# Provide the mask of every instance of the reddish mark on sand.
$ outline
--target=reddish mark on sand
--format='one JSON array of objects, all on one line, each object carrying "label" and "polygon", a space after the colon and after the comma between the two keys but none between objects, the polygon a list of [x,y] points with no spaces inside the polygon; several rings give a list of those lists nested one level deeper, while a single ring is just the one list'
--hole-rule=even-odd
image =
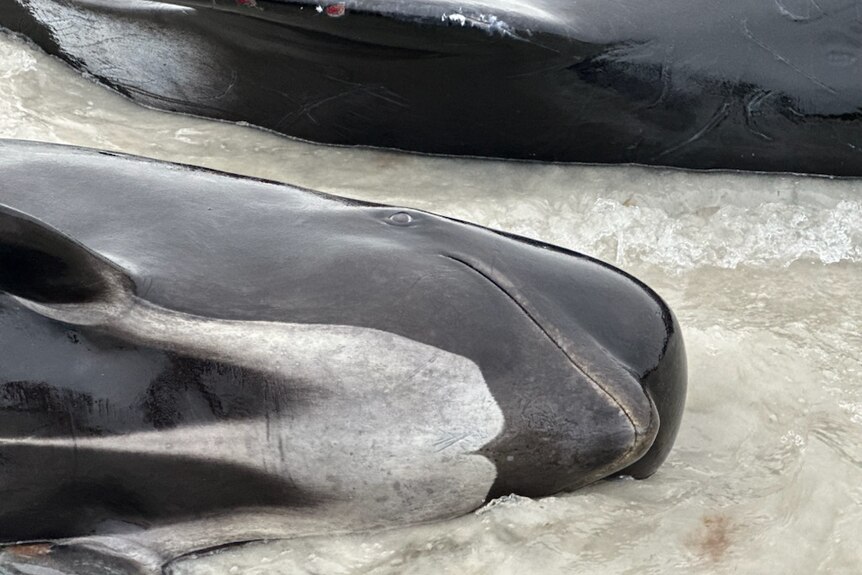
[{"label": "reddish mark on sand", "polygon": [[692,537],[689,542],[694,551],[700,556],[713,562],[718,562],[725,556],[732,544],[737,527],[727,516],[719,514],[707,515],[702,518],[702,526],[700,532]]},{"label": "reddish mark on sand", "polygon": [[256,0],[235,0],[236,4],[240,6],[257,7],[257,3]]}]

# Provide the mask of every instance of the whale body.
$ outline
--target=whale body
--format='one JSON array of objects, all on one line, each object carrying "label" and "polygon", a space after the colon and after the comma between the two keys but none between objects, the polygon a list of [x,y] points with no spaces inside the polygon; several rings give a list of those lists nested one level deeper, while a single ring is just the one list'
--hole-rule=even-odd
[{"label": "whale body", "polygon": [[575,252],[420,211],[348,200],[290,186],[103,152],[45,144],[0,141],[0,501],[0,567],[27,574],[36,566],[62,573],[159,573],[179,556],[234,543],[400,525],[456,517],[510,492],[535,497],[573,489],[612,475],[651,476],[668,455],[680,424],[686,389],[685,350],[674,314],[654,291],[624,272]]},{"label": "whale body", "polygon": [[149,107],[247,123],[306,140],[331,144],[371,146],[430,153],[563,162],[638,163],[704,169],[720,168],[862,176],[862,91],[862,5],[856,0],[724,0],[607,0],[408,1],[355,0],[320,2],[272,0],[0,0],[0,25],[24,35],[98,81]]}]

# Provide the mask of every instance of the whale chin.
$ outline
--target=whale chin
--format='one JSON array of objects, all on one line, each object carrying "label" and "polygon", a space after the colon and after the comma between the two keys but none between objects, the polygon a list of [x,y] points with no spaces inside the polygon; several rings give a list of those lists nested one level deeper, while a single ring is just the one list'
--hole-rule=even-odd
[{"label": "whale chin", "polygon": [[687,364],[685,347],[678,323],[671,313],[669,335],[665,351],[656,369],[647,374],[642,381],[645,392],[655,404],[659,414],[659,430],[650,448],[640,459],[621,471],[619,475],[629,475],[638,479],[643,479],[653,475],[667,458],[670,452],[681,425],[687,390]]},{"label": "whale chin", "polygon": [[[546,357],[533,373],[549,380],[542,384],[555,401],[539,408],[540,401],[531,398],[528,409],[522,408],[524,390],[497,398],[509,406],[509,427],[519,428],[528,440],[511,442],[502,437],[486,450],[494,455],[500,475],[490,494],[492,498],[512,492],[529,496],[545,496],[561,490],[571,491],[604,478],[622,474],[644,478],[655,472],[669,453],[680,424],[686,389],[685,351],[678,324],[664,301],[647,286],[624,272],[581,255],[575,261],[565,249],[532,242],[545,250],[540,259],[515,251],[504,254],[448,253],[443,255],[505,297],[513,316],[520,316],[545,342]],[[534,470],[516,463],[538,443],[548,445],[549,441],[557,446],[544,457],[544,464],[557,470],[553,478],[538,477]],[[547,430],[553,420],[553,433]]]}]

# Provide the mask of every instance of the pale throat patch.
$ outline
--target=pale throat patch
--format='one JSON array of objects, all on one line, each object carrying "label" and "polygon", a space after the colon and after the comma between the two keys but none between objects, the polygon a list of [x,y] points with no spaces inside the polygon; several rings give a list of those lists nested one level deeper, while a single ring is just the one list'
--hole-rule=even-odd
[{"label": "pale throat patch", "polygon": [[[27,308],[62,322],[92,325],[136,344],[172,351],[183,355],[242,367],[274,375],[269,386],[297,386],[311,395],[299,408],[276,411],[255,419],[135,433],[118,437],[78,438],[76,444],[102,450],[172,454],[230,462],[289,479],[298,488],[333,496],[328,506],[342,513],[364,515],[371,521],[420,521],[467,512],[482,504],[496,478],[496,466],[477,451],[503,432],[504,416],[493,397],[477,364],[466,358],[389,332],[353,326],[219,320],[167,310],[128,294],[114,293],[106,303],[75,305],[44,305],[17,298]],[[48,445],[73,441],[60,438],[10,440]]]}]

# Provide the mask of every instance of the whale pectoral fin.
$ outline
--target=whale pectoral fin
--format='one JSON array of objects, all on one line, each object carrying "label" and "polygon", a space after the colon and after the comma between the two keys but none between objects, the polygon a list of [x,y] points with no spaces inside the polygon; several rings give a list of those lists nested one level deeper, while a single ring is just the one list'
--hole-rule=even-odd
[{"label": "whale pectoral fin", "polygon": [[0,547],[0,573],[15,575],[22,575],[36,573],[48,573],[55,575],[162,575],[162,561],[145,553],[138,557],[127,555],[96,543],[70,541],[68,542],[26,542]]},{"label": "whale pectoral fin", "polygon": [[134,284],[127,274],[117,266],[73,239],[43,222],[0,204],[0,291],[37,305],[51,307],[117,304],[127,299],[134,291]]}]

